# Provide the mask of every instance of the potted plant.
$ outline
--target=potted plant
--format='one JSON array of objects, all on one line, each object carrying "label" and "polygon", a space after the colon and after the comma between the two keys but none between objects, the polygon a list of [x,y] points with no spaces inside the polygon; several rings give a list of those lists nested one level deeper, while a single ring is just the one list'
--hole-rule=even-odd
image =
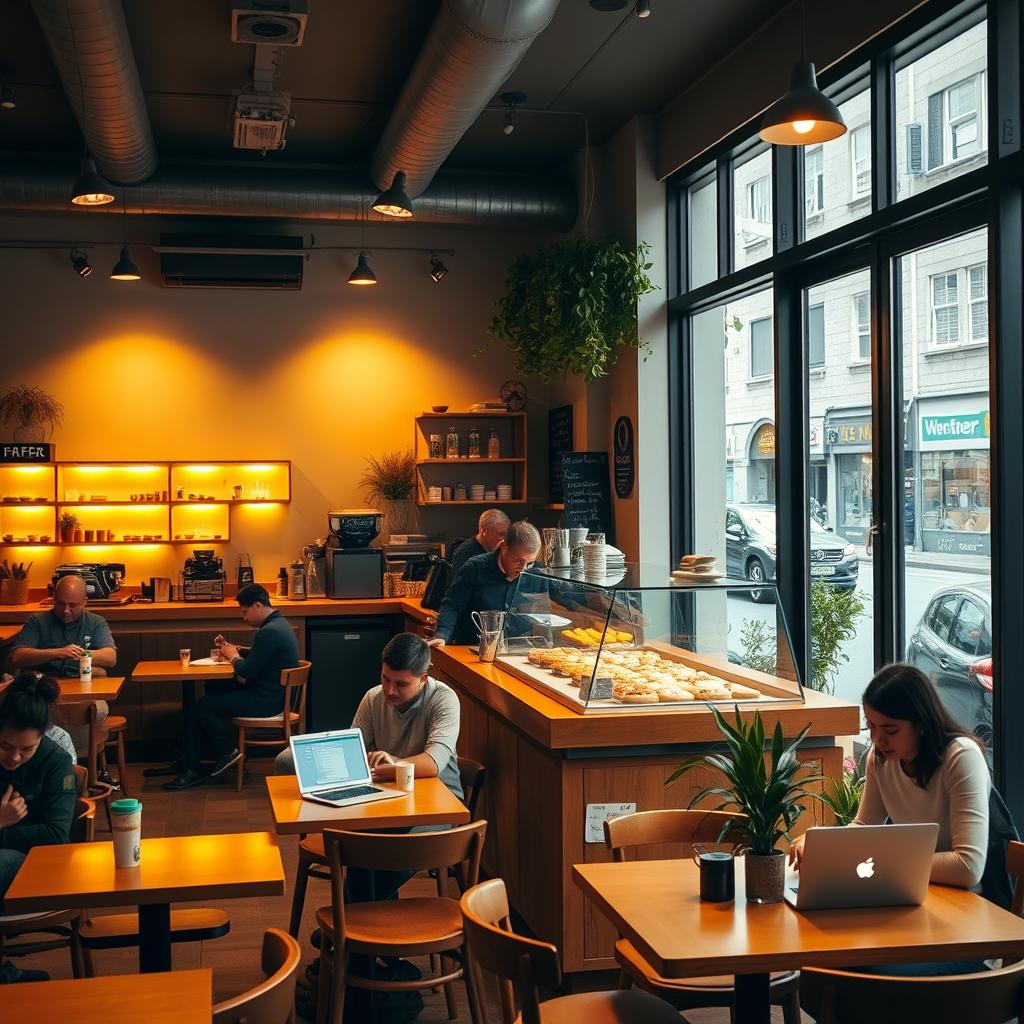
[{"label": "potted plant", "polygon": [[738,811],[747,817],[743,823],[730,822],[722,832],[735,828],[742,836],[740,845],[744,853],[747,900],[759,903],[780,902],[783,897],[785,870],[785,853],[776,847],[781,839],[791,840],[790,830],[806,808],[800,801],[818,797],[805,787],[824,778],[797,761],[796,750],[809,731],[810,723],[789,743],[784,738],[781,724],[777,722],[766,758],[764,725],[758,711],[749,724],[744,721],[737,706],[733,725],[728,722],[716,707],[710,709],[727,746],[726,753],[709,752],[680,764],[666,782],[668,786],[697,767],[723,774],[725,784],[705,787],[695,794],[689,804],[691,809],[711,796],[721,798],[714,809]]},{"label": "potted plant", "polygon": [[6,557],[0,564],[0,582],[3,586],[4,595],[1,603],[12,604],[28,604],[28,573],[34,563],[29,563],[26,568],[25,562],[8,564]]},{"label": "potted plant", "polygon": [[379,506],[384,515],[384,525],[385,539],[393,533],[406,532],[412,513],[412,500],[416,484],[416,456],[412,449],[400,449],[385,453],[378,457],[368,456],[365,461],[366,468],[360,482],[369,502]]},{"label": "potted plant", "polygon": [[615,242],[575,238],[560,241],[533,254],[522,254],[510,265],[506,281],[506,293],[499,299],[489,332],[492,338],[505,341],[520,371],[549,382],[567,370],[590,382],[605,375],[623,346],[650,351],[638,334],[637,305],[639,298],[657,288],[646,273],[653,266],[646,259],[650,247],[642,242],[635,250]]},{"label": "potted plant", "polygon": [[51,432],[62,425],[64,416],[64,406],[40,388],[23,385],[17,385],[8,388],[0,397],[0,420],[14,424],[12,439],[16,442],[42,442],[45,438],[47,425]]},{"label": "potted plant", "polygon": [[864,789],[865,778],[854,758],[844,758],[842,776],[838,778],[831,778],[826,781],[819,799],[832,811],[836,821],[836,825],[843,826],[849,825],[856,816]]},{"label": "potted plant", "polygon": [[79,519],[74,513],[67,511],[63,511],[60,516],[59,524],[62,543],[68,544],[74,542],[76,529],[79,527]]}]

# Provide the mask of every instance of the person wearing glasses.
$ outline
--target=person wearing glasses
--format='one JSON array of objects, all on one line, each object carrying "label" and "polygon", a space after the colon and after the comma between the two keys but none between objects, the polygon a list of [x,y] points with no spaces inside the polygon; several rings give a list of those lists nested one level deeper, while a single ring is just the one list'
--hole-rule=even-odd
[{"label": "person wearing glasses", "polygon": [[522,572],[533,563],[541,550],[541,538],[536,528],[525,520],[510,524],[507,534],[494,551],[469,558],[463,565],[448,590],[438,612],[438,623],[434,636],[429,642],[431,646],[474,643],[477,639],[477,630],[471,619],[472,611],[507,611]]}]

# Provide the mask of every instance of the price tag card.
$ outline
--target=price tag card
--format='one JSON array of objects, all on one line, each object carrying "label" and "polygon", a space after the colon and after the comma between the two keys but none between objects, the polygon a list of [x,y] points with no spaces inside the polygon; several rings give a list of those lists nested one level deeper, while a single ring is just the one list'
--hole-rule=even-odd
[{"label": "price tag card", "polygon": [[627,814],[636,812],[636,802],[630,803],[609,803],[587,804],[585,819],[585,843],[605,843],[603,825],[605,820],[609,820]]},{"label": "price tag card", "polygon": [[590,679],[584,678],[580,691],[580,699],[586,704],[591,700],[610,700],[613,695],[613,682],[611,678],[603,677],[597,677]]}]

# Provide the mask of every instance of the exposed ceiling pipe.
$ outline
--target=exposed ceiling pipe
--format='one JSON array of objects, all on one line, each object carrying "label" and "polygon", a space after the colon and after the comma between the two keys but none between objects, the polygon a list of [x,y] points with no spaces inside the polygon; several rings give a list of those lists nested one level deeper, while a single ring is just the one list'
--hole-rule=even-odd
[{"label": "exposed ceiling pipe", "polygon": [[[408,194],[414,198],[424,192],[448,155],[519,63],[537,35],[552,21],[559,0],[444,0],[426,40],[379,141],[371,161],[371,178],[380,190],[390,186],[397,170],[406,172]],[[421,206],[416,202],[416,217],[421,217]]]},{"label": "exposed ceiling pipe", "polygon": [[90,153],[95,159],[99,172],[110,181],[134,185],[149,178],[157,168],[158,158],[142,89],[120,0],[32,0],[32,6],[48,43],[51,54]]},{"label": "exposed ceiling pipe", "polygon": [[[263,167],[187,165],[177,166],[165,164],[146,183],[124,189],[124,206],[119,200],[105,207],[94,207],[79,216],[119,213],[157,215],[190,215],[357,222],[371,199],[364,174],[327,171],[272,170]],[[417,202],[416,221],[461,226],[528,228],[567,231],[577,219],[576,187],[569,179],[447,172],[439,174]],[[73,165],[39,164],[5,159],[0,166],[0,210],[72,213],[66,197],[78,171]]]}]

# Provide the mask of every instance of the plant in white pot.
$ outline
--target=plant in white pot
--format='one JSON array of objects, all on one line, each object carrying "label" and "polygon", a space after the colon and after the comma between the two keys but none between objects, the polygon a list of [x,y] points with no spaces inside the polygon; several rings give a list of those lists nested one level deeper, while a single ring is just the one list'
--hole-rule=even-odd
[{"label": "plant in white pot", "polygon": [[710,710],[726,743],[727,751],[706,753],[680,764],[665,783],[669,785],[698,767],[724,775],[724,784],[704,787],[692,797],[689,805],[692,809],[709,798],[721,798],[714,810],[737,811],[746,816],[746,822],[729,821],[724,829],[740,834],[745,857],[746,892],[748,901],[762,903],[779,902],[784,897],[785,853],[777,848],[778,841],[791,839],[790,831],[805,809],[804,801],[819,797],[805,787],[824,778],[798,760],[795,752],[811,728],[808,723],[793,740],[787,742],[778,721],[766,752],[764,724],[757,710],[751,722],[745,723],[737,706],[733,725],[729,723],[716,707]]}]

